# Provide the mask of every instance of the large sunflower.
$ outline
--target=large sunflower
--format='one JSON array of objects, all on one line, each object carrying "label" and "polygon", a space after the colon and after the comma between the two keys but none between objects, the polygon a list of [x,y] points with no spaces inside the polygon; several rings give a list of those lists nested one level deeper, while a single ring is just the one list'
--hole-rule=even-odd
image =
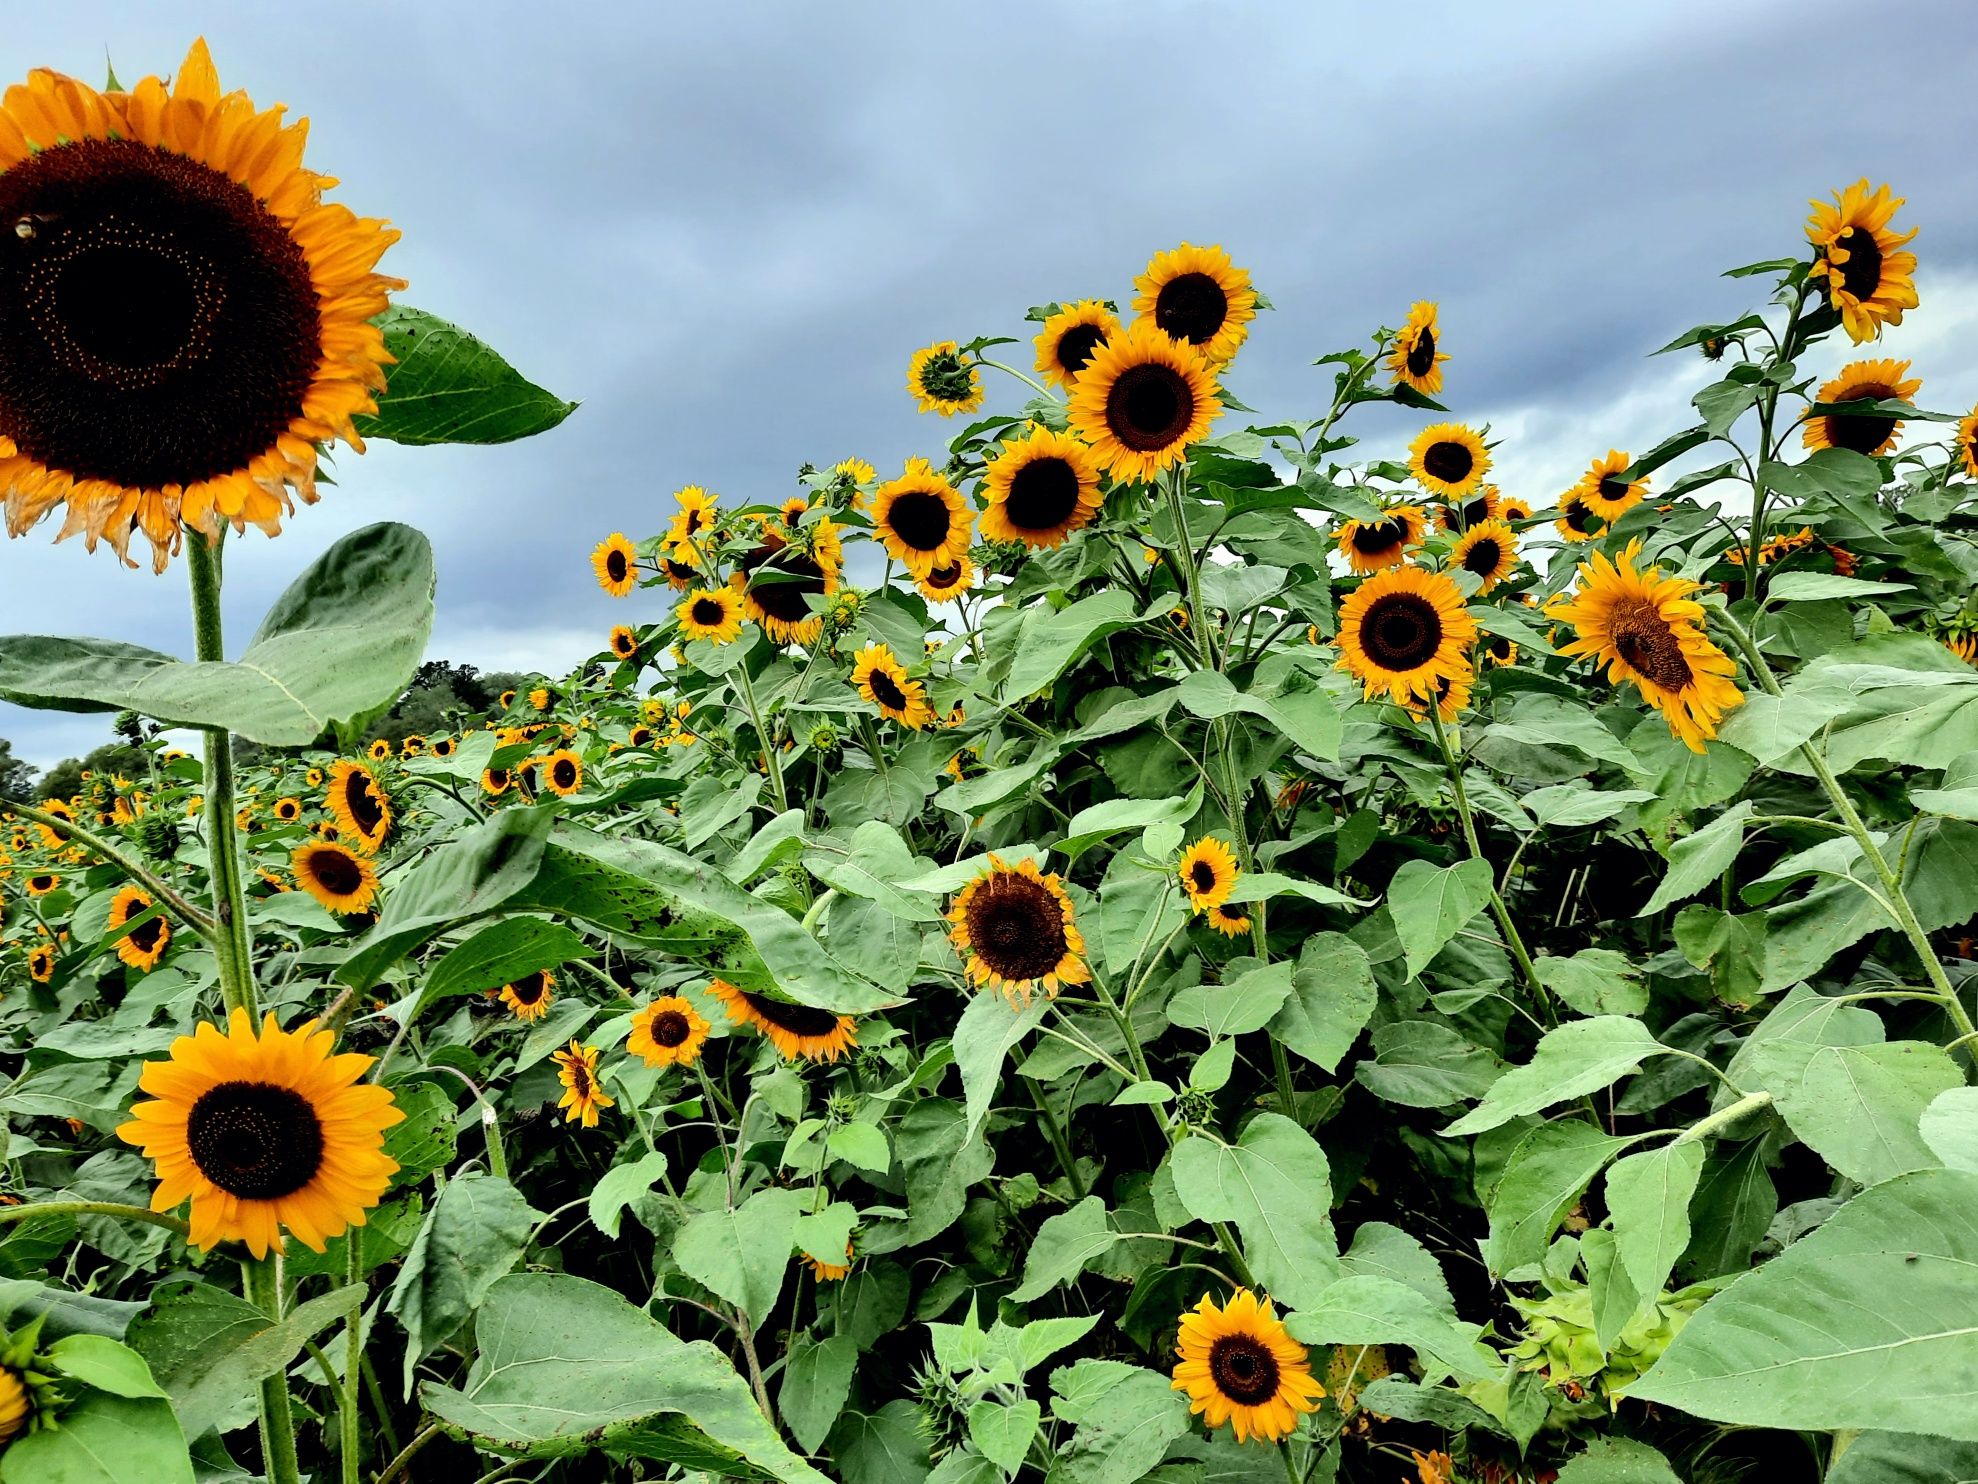
[{"label": "large sunflower", "polygon": [[1300,1414],[1313,1412],[1326,1391],[1311,1374],[1307,1349],[1291,1338],[1268,1300],[1239,1288],[1225,1307],[1205,1297],[1181,1318],[1176,1352],[1180,1359],[1173,1371],[1173,1389],[1187,1393],[1192,1414],[1200,1415],[1211,1430],[1230,1423],[1239,1443],[1254,1436],[1266,1442],[1277,1442],[1294,1431]]},{"label": "large sunflower", "polygon": [[1100,466],[1092,451],[1076,437],[1034,424],[1022,438],[1006,441],[984,470],[988,504],[981,517],[981,533],[986,540],[1020,541],[1033,550],[1055,547],[1096,517],[1104,501],[1099,488]]},{"label": "large sunflower", "polygon": [[1366,579],[1342,602],[1339,618],[1340,667],[1360,678],[1368,699],[1384,692],[1397,702],[1435,694],[1441,685],[1468,669],[1467,652],[1476,637],[1476,624],[1456,586],[1446,575],[1403,566]]},{"label": "large sunflower", "polygon": [[973,587],[975,570],[969,558],[964,556],[949,564],[930,568],[928,572],[915,577],[915,588],[931,603],[944,604],[956,601]]},{"label": "large sunflower", "polygon": [[951,340],[935,343],[915,352],[906,378],[919,412],[935,412],[945,417],[976,410],[982,405],[983,397],[979,373],[974,362],[961,352],[957,343]]},{"label": "large sunflower", "polygon": [[966,958],[969,977],[977,984],[999,989],[1009,998],[1026,1002],[1040,984],[1048,995],[1056,995],[1061,985],[1089,983],[1090,972],[1083,960],[1084,942],[1074,922],[1073,905],[1057,874],[1043,874],[1029,858],[1012,867],[991,853],[988,867],[965,886],[948,914],[952,944]]},{"label": "large sunflower", "polygon": [[[147,972],[159,962],[169,945],[172,936],[169,924],[160,914],[141,924],[119,939],[116,946],[117,956],[125,965],[140,972]],[[114,932],[152,908],[152,898],[139,887],[126,886],[114,896],[109,912],[108,930]]]},{"label": "large sunflower", "polygon": [[133,531],[149,537],[157,571],[178,551],[182,525],[215,537],[222,522],[276,534],[296,495],[313,504],[320,451],[337,438],[362,451],[352,419],[374,411],[390,357],[375,321],[402,282],[371,271],[398,233],[320,198],[334,181],[302,166],[306,120],[283,126],[281,108],[258,111],[244,92],[223,93],[204,41],[194,43],[172,84],[148,76],[128,92],[104,91],[43,68],[7,91],[0,112],[0,217],[12,228],[0,275],[0,482],[10,534],[19,535],[59,505],[68,506],[61,534],[107,541],[125,560]]},{"label": "large sunflower", "polygon": [[751,1027],[767,1038],[785,1060],[837,1061],[856,1044],[856,1020],[851,1016],[753,994],[717,978],[710,982],[708,993],[725,1005],[728,1020]]},{"label": "large sunflower", "polygon": [[1701,585],[1687,578],[1662,576],[1659,567],[1637,570],[1640,543],[1637,539],[1613,561],[1598,553],[1580,565],[1578,591],[1558,594],[1544,606],[1548,617],[1573,625],[1578,639],[1560,647],[1563,654],[1593,658],[1615,681],[1632,680],[1652,706],[1662,712],[1673,733],[1695,752],[1702,752],[1724,715],[1744,700],[1732,678],[1736,666],[1703,632],[1704,611],[1692,596]]},{"label": "large sunflower", "polygon": [[887,645],[877,642],[859,650],[850,680],[868,702],[876,706],[883,715],[915,730],[921,730],[934,719],[934,713],[926,698],[921,682],[910,679],[905,668]]},{"label": "large sunflower", "polygon": [[599,1053],[597,1048],[584,1045],[573,1038],[567,1050],[553,1051],[552,1060],[557,1064],[559,1081],[565,1090],[557,1105],[565,1114],[565,1122],[578,1122],[584,1128],[595,1128],[599,1121],[599,1110],[615,1106],[615,1100],[603,1091],[597,1072]]},{"label": "large sunflower", "polygon": [[936,566],[951,565],[966,553],[971,539],[972,512],[961,493],[923,458],[908,459],[902,475],[880,485],[874,494],[872,512],[874,532],[892,556],[903,562],[912,574],[921,575]]},{"label": "large sunflower", "polygon": [[332,766],[327,791],[327,806],[342,831],[350,836],[364,854],[376,854],[390,831],[394,816],[388,797],[369,768],[354,760],[340,760]]},{"label": "large sunflower", "polygon": [[[1803,431],[1803,444],[1809,448],[1843,448],[1875,458],[1895,449],[1904,424],[1897,418],[1876,414],[1819,414],[1808,419]],[[1923,385],[1921,379],[1906,377],[1910,361],[1872,360],[1853,363],[1821,386],[1818,401],[1823,404],[1911,400]]]},{"label": "large sunflower", "polygon": [[1138,292],[1132,308],[1163,332],[1198,349],[1211,364],[1219,366],[1231,361],[1247,336],[1249,323],[1256,315],[1257,297],[1247,271],[1235,266],[1222,246],[1194,246],[1184,242],[1180,247],[1156,254],[1134,284]]},{"label": "large sunflower", "polygon": [[1080,300],[1047,317],[1034,341],[1036,370],[1049,382],[1070,389],[1096,349],[1119,334],[1119,320],[1102,300]]},{"label": "large sunflower", "polygon": [[1417,392],[1431,396],[1442,390],[1444,377],[1439,364],[1450,358],[1439,350],[1437,304],[1431,301],[1418,301],[1412,305],[1407,319],[1392,343],[1387,365],[1395,384],[1406,384]]},{"label": "large sunflower", "polygon": [[613,533],[595,547],[590,558],[600,586],[611,597],[624,597],[631,593],[638,583],[637,554],[633,543],[621,533]]},{"label": "large sunflower", "polygon": [[1426,514],[1421,506],[1409,504],[1390,507],[1376,520],[1346,520],[1336,534],[1336,544],[1352,571],[1365,574],[1400,565],[1406,561],[1408,548],[1420,542],[1426,526]]},{"label": "large sunflower", "polygon": [[812,546],[808,552],[792,545],[774,531],[765,531],[763,542],[740,558],[730,584],[740,594],[745,613],[776,643],[812,643],[821,635],[822,616],[810,610],[808,598],[832,596],[839,584],[839,565],[832,554],[837,550],[828,520],[812,531]]},{"label": "large sunflower", "polygon": [[378,893],[378,877],[370,861],[337,843],[315,842],[300,846],[291,856],[291,868],[298,885],[330,911],[345,915],[361,914],[371,906]]},{"label": "large sunflower", "polygon": [[1068,412],[1071,429],[1091,448],[1100,466],[1117,482],[1151,481],[1158,473],[1183,459],[1189,446],[1205,437],[1221,409],[1210,363],[1193,348],[1143,319],[1098,349],[1071,391]]},{"label": "large sunflower", "polygon": [[1188,848],[1180,859],[1177,874],[1194,912],[1207,912],[1227,899],[1240,872],[1231,846],[1214,836],[1204,836]]},{"label": "large sunflower", "polygon": [[732,588],[703,588],[692,592],[675,607],[675,614],[682,634],[689,639],[700,639],[723,645],[732,642],[740,636],[742,601]]},{"label": "large sunflower", "polygon": [[1870,193],[1866,177],[1836,195],[1835,204],[1813,201],[1806,234],[1817,255],[1807,278],[1812,289],[1825,291],[1829,305],[1840,314],[1847,333],[1857,345],[1879,336],[1881,324],[1901,324],[1904,311],[1919,303],[1912,276],[1916,266],[1915,254],[1899,250],[1916,235],[1916,228],[1900,235],[1890,229],[1891,220],[1905,201],[1893,197],[1887,184]]},{"label": "large sunflower", "polygon": [[381,1151],[385,1130],[403,1119],[389,1090],[359,1081],[375,1059],[363,1054],[333,1054],[335,1037],[312,1020],[288,1033],[269,1014],[258,1035],[246,1010],[234,1009],[225,1034],[209,1023],[173,1043],[167,1060],[147,1062],[138,1085],[156,1100],[136,1103],[117,1135],[154,1161],[159,1182],[150,1204],[155,1211],[169,1211],[190,1198],[190,1242],[203,1250],[225,1240],[243,1240],[257,1259],[283,1247],[282,1226],[315,1251],[351,1226],[363,1226],[399,1166]]},{"label": "large sunflower", "polygon": [[1629,453],[1611,449],[1607,454],[1593,460],[1575,488],[1586,509],[1610,526],[1645,497],[1647,482],[1645,478],[1631,481],[1623,477],[1631,462]]},{"label": "large sunflower", "polygon": [[1412,474],[1425,489],[1448,500],[1463,500],[1479,485],[1493,461],[1479,434],[1462,424],[1444,423],[1427,427],[1418,434],[1409,446],[1409,466]]},{"label": "large sunflower", "polygon": [[1453,546],[1449,555],[1449,567],[1466,570],[1479,577],[1482,592],[1487,594],[1507,578],[1518,564],[1516,534],[1508,523],[1499,519],[1489,519],[1471,527]]},{"label": "large sunflower", "polygon": [[541,969],[524,975],[502,987],[499,997],[516,1018],[526,1021],[537,1021],[545,1016],[554,1001],[555,976],[549,969]]},{"label": "large sunflower", "polygon": [[676,996],[662,996],[635,1013],[626,1045],[627,1051],[654,1067],[687,1066],[697,1061],[711,1027],[687,999]]}]

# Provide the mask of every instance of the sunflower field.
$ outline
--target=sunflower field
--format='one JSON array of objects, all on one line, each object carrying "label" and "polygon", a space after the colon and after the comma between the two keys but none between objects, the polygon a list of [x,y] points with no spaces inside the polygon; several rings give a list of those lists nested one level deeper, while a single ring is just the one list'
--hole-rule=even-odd
[{"label": "sunflower field", "polygon": [[[1490,429],[1461,419],[1462,337],[1425,301],[1317,364],[1330,397],[1265,414],[1240,402],[1244,340],[1270,303],[1223,247],[1183,245],[987,335],[931,342],[905,368],[929,443],[897,473],[860,461],[855,429],[775,492],[718,493],[720,469],[666,471],[666,509],[631,508],[590,559],[624,619],[571,674],[538,677],[434,736],[377,735],[426,653],[436,587],[429,543],[405,524],[359,530],[301,573],[244,646],[220,631],[222,560],[262,563],[336,444],[502,442],[550,431],[573,411],[467,332],[405,303],[381,266],[397,233],[331,199],[297,124],[222,85],[202,42],[173,76],[102,88],[37,70],[0,105],[0,485],[12,535],[43,524],[190,581],[195,661],[115,638],[0,637],[0,698],[110,716],[145,765],[0,814],[0,1484],[739,1479],[804,1484],[1661,1484],[1978,1478],[1978,414],[1931,411],[1911,363],[1869,357],[1918,299],[1902,201],[1866,181],[1835,192],[1750,266],[1751,312],[1674,336],[1699,389],[1651,450],[1602,450],[1570,490],[1500,490]],[[1406,447],[1358,442],[1351,414],[1384,402],[1420,424]],[[1822,346],[1862,355],[1827,381],[1802,369]]]}]

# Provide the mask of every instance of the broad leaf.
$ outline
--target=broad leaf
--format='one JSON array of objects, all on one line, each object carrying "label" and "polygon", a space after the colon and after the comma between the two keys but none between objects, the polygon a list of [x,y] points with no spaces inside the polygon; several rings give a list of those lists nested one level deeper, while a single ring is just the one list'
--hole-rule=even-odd
[{"label": "broad leaf", "polygon": [[361,436],[409,444],[494,444],[523,438],[554,428],[578,405],[563,401],[525,379],[479,338],[444,320],[408,305],[394,304],[378,319],[388,351],[396,358],[375,415],[361,415],[354,421]]}]

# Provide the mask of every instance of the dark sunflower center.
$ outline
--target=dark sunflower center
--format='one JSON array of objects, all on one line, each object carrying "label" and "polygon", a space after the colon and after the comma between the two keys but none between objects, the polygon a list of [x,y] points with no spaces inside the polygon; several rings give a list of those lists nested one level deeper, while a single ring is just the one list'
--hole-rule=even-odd
[{"label": "dark sunflower center", "polygon": [[504,789],[508,786],[510,779],[509,771],[505,769],[489,769],[486,775],[487,781],[499,789]]},{"label": "dark sunflower center", "polygon": [[1465,569],[1477,575],[1487,577],[1495,573],[1504,560],[1504,553],[1500,544],[1494,537],[1476,541],[1465,554],[1463,564]]},{"label": "dark sunflower center", "polygon": [[1050,531],[1061,527],[1077,508],[1080,488],[1078,475],[1069,462],[1058,456],[1034,458],[1017,471],[1011,481],[1004,512],[1012,525],[1023,531]]},{"label": "dark sunflower center", "polygon": [[765,566],[774,572],[792,574],[798,580],[783,580],[754,584],[749,593],[759,608],[771,617],[786,623],[801,623],[810,616],[806,598],[811,595],[823,596],[825,588],[822,570],[811,559],[778,546],[763,545],[756,548],[742,558],[740,565],[746,574]]},{"label": "dark sunflower center", "polygon": [[1630,483],[1624,479],[1612,475],[1603,477],[1598,483],[1597,490],[1599,498],[1610,503],[1618,502],[1626,498],[1631,488]]},{"label": "dark sunflower center", "polygon": [[50,875],[38,875],[30,879],[30,889],[37,893],[45,894],[54,890],[57,879]]},{"label": "dark sunflower center", "polygon": [[1228,312],[1228,297],[1213,277],[1202,273],[1187,273],[1179,276],[1162,286],[1157,295],[1154,311],[1156,325],[1173,337],[1199,345],[1211,339],[1224,325]]},{"label": "dark sunflower center", "polygon": [[1224,903],[1218,906],[1216,910],[1223,919],[1234,922],[1245,918],[1246,914],[1245,906],[1239,904]]},{"label": "dark sunflower center", "polygon": [[1247,1406],[1261,1405],[1276,1395],[1280,1378],[1279,1364],[1269,1348],[1256,1338],[1245,1333],[1222,1336],[1211,1344],[1208,1362],[1211,1377],[1218,1391],[1229,1400]]},{"label": "dark sunflower center", "polygon": [[972,392],[970,368],[957,352],[944,352],[929,358],[921,369],[920,378],[922,389],[931,398],[943,401],[965,401]]},{"label": "dark sunflower center", "polygon": [[538,970],[512,983],[510,987],[516,1000],[525,1005],[534,1005],[543,998],[548,991],[549,987],[546,972]]},{"label": "dark sunflower center", "polygon": [[1616,614],[1611,627],[1613,645],[1617,653],[1638,673],[1667,690],[1680,691],[1692,682],[1693,672],[1671,625],[1649,606],[1638,604]]},{"label": "dark sunflower center", "polygon": [[1405,365],[1409,374],[1416,377],[1426,376],[1435,367],[1436,343],[1434,332],[1425,328],[1418,335],[1405,356]]},{"label": "dark sunflower center", "polygon": [[1577,533],[1585,533],[1591,530],[1595,512],[1583,501],[1575,499],[1567,502],[1562,513],[1562,517],[1569,529]]},{"label": "dark sunflower center", "polygon": [[1143,452],[1165,450],[1180,440],[1194,418],[1195,397],[1185,378],[1177,370],[1162,364],[1149,363],[1129,367],[1118,376],[1109,392],[1106,409],[1107,424],[1114,437],[1129,449]]},{"label": "dark sunflower center", "polygon": [[1043,884],[1018,875],[984,885],[970,901],[966,916],[972,949],[990,968],[1007,980],[1018,982],[1036,980],[1054,972],[1066,952],[1063,915],[1057,901]]},{"label": "dark sunflower center", "polygon": [[936,550],[947,540],[953,523],[953,514],[941,495],[925,491],[908,491],[897,496],[888,509],[887,524],[911,550],[924,551]]},{"label": "dark sunflower center", "polygon": [[726,617],[726,607],[716,599],[704,597],[695,600],[691,610],[691,616],[696,623],[705,627],[719,626]]},{"label": "dark sunflower center", "polygon": [[825,1037],[837,1029],[839,1017],[835,1012],[775,1000],[743,991],[742,998],[752,1011],[764,1021],[800,1037]]},{"label": "dark sunflower center", "polygon": [[1414,592],[1389,592],[1375,599],[1361,619],[1359,637],[1363,650],[1380,668],[1392,672],[1412,671],[1428,663],[1438,651],[1443,637],[1443,623],[1433,603]]},{"label": "dark sunflower center", "polygon": [[1471,450],[1464,444],[1450,441],[1439,441],[1430,445],[1423,455],[1423,467],[1428,474],[1446,483],[1458,484],[1469,477],[1475,465],[1475,459]]},{"label": "dark sunflower center", "polygon": [[[157,944],[165,925],[163,917],[154,917],[135,928],[127,935],[132,943],[143,952],[150,952]],[[132,909],[133,913],[149,910],[142,905]]]},{"label": "dark sunflower center", "polygon": [[669,557],[663,560],[667,574],[671,579],[682,582],[689,580],[695,576],[698,569],[689,564],[680,562]]},{"label": "dark sunflower center", "polygon": [[937,590],[943,590],[953,587],[959,582],[962,575],[962,566],[958,563],[931,569],[926,579],[927,585]]},{"label": "dark sunflower center", "polygon": [[1833,266],[1838,269],[1840,283],[1845,292],[1858,299],[1870,299],[1880,285],[1884,256],[1872,233],[1858,226],[1848,228],[1834,245],[1846,251],[1846,260]]},{"label": "dark sunflower center", "polygon": [[572,788],[576,786],[579,777],[577,765],[569,759],[558,759],[552,766],[551,777],[559,788]]},{"label": "dark sunflower center", "polygon": [[1404,521],[1397,519],[1385,519],[1379,521],[1358,523],[1351,537],[1351,544],[1359,554],[1370,556],[1384,554],[1405,543],[1409,531]]},{"label": "dark sunflower center", "polygon": [[1485,641],[1486,649],[1492,658],[1500,662],[1508,662],[1513,652],[1513,641],[1502,635],[1487,635]]},{"label": "dark sunflower center", "polygon": [[582,1060],[574,1058],[566,1065],[570,1080],[570,1090],[581,1099],[589,1098],[594,1090],[594,1082],[589,1068]]},{"label": "dark sunflower center", "polygon": [[621,634],[614,637],[614,648],[620,655],[629,655],[635,647],[635,642],[630,635]]},{"label": "dark sunflower center", "polygon": [[881,706],[903,711],[908,705],[908,697],[890,673],[882,669],[874,669],[867,678],[876,699]]},{"label": "dark sunflower center", "polygon": [[659,1046],[673,1048],[680,1046],[689,1038],[691,1028],[687,1017],[679,1011],[669,1009],[653,1017],[650,1026],[651,1039]]},{"label": "dark sunflower center", "polygon": [[0,432],[49,468],[127,486],[188,484],[246,468],[298,417],[322,353],[320,315],[308,265],[300,246],[249,190],[202,163],[126,139],[89,139],[43,149],[0,175],[0,292]]},{"label": "dark sunflower center", "polygon": [[1104,343],[1105,335],[1102,326],[1091,324],[1075,325],[1061,335],[1057,343],[1056,357],[1064,372],[1074,375],[1084,368],[1099,345]]},{"label": "dark sunflower center", "polygon": [[1205,859],[1197,859],[1190,868],[1191,881],[1196,891],[1206,893],[1216,885],[1217,873],[1212,863]]},{"label": "dark sunflower center", "polygon": [[324,850],[310,854],[309,868],[317,883],[329,893],[346,897],[357,891],[362,883],[362,872],[355,858],[341,850]]},{"label": "dark sunflower center", "polygon": [[622,550],[614,548],[606,554],[606,570],[613,583],[624,581],[629,573],[628,559]]},{"label": "dark sunflower center", "polygon": [[365,773],[353,773],[347,779],[345,785],[345,801],[352,818],[364,834],[371,835],[384,823],[383,806],[372,786],[372,781]]},{"label": "dark sunflower center", "polygon": [[[1866,454],[1878,451],[1895,431],[1897,419],[1875,415],[1862,415],[1827,416],[1826,425],[1829,441],[1835,446]],[[1873,383],[1864,383],[1854,388],[1847,401],[1879,401],[1893,398],[1896,394],[1892,387]]]},{"label": "dark sunflower center", "polygon": [[187,1122],[187,1144],[196,1167],[210,1182],[239,1199],[274,1200],[302,1189],[316,1176],[323,1162],[324,1131],[311,1102],[292,1089],[261,1082],[235,1081],[219,1084],[201,1095],[190,1111]]}]

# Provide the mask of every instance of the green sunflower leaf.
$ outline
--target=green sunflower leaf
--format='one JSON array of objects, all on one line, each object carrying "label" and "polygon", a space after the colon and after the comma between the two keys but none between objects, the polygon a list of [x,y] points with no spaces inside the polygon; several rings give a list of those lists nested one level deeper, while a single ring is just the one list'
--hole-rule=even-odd
[{"label": "green sunflower leaf", "polygon": [[526,380],[486,343],[451,323],[409,305],[395,304],[376,320],[384,332],[386,348],[398,361],[387,373],[388,388],[378,399],[378,413],[353,419],[360,436],[408,444],[495,444],[529,437],[559,425],[576,407]]}]

